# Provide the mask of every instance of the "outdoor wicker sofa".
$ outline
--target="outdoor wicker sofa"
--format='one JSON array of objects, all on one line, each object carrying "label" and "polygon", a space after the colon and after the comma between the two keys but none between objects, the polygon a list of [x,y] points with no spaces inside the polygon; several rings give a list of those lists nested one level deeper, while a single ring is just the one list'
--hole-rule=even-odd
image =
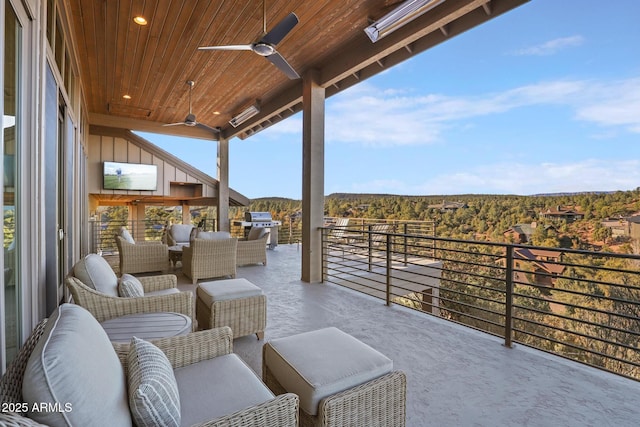
[{"label": "outdoor wicker sofa", "polygon": [[131,314],[154,312],[174,312],[181,313],[194,320],[194,311],[193,292],[180,292],[177,288],[177,278],[172,274],[142,277],[138,278],[144,289],[144,296],[132,298],[126,298],[118,296],[118,279],[106,260],[96,254],[89,254],[75,264],[71,274],[66,278],[66,284],[75,303],[85,308],[100,322],[113,318]]},{"label": "outdoor wicker sofa", "polygon": [[[64,304],[55,310],[50,319],[42,321],[34,330],[0,381],[0,401],[3,407],[15,410],[0,413],[0,425],[18,426],[58,426],[77,425],[97,427],[119,425],[132,426],[131,390],[127,385],[134,375],[130,366],[130,344],[111,344],[97,322],[82,308],[73,304]],[[232,352],[232,333],[228,327],[190,333],[186,336],[167,338],[151,342],[167,357],[176,380],[180,404],[180,425],[205,426],[248,426],[293,427],[298,425],[298,396],[290,393],[274,396],[251,369]],[[30,411],[34,404],[55,409],[51,412]]]}]

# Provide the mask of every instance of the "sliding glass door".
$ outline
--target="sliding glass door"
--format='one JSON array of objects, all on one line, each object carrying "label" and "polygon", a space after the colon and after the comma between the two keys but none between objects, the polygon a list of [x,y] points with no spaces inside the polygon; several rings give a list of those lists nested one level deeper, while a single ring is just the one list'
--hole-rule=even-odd
[{"label": "sliding glass door", "polygon": [[3,210],[3,284],[0,290],[0,301],[3,305],[0,323],[2,327],[0,333],[0,371],[4,371],[6,364],[14,358],[21,342],[22,294],[19,266],[20,260],[18,255],[21,245],[18,225],[20,209],[20,183],[18,179],[23,128],[21,114],[22,84],[21,78],[22,74],[23,28],[10,0],[4,0],[4,37],[3,66],[3,116],[2,120],[3,184],[4,189],[2,202]]}]

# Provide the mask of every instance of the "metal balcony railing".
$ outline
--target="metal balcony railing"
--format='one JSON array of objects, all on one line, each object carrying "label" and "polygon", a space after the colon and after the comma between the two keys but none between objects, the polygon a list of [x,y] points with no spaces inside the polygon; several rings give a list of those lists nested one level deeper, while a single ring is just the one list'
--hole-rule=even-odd
[{"label": "metal balcony railing", "polygon": [[399,304],[462,324],[503,338],[506,346],[519,343],[634,379],[640,380],[640,350],[638,346],[640,329],[640,256],[568,249],[460,240],[385,230],[383,226],[369,223],[365,226],[346,227],[342,230],[330,227],[322,227],[323,245],[323,280],[378,297],[388,304]]},{"label": "metal balcony railing", "polygon": [[[115,241],[115,236],[123,225],[127,228],[135,241],[161,241],[166,228],[166,222],[155,221],[151,220],[138,221],[122,220],[111,220],[107,221],[89,220],[90,238],[90,251],[96,253],[112,253],[117,252],[117,247]],[[210,219],[208,220],[203,220],[198,225],[204,229],[210,231],[215,229],[215,220]]]}]

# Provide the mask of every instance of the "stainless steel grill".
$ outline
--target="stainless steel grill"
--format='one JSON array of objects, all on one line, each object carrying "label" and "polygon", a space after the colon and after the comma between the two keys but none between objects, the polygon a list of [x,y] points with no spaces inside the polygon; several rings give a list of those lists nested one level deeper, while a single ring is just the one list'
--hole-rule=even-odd
[{"label": "stainless steel grill", "polygon": [[278,227],[282,224],[281,221],[274,221],[270,212],[254,212],[248,211],[244,213],[244,221],[234,221],[232,225],[244,227],[244,235],[247,236],[251,228],[258,227],[268,228],[270,233],[267,243],[270,250],[276,247],[278,242]]}]

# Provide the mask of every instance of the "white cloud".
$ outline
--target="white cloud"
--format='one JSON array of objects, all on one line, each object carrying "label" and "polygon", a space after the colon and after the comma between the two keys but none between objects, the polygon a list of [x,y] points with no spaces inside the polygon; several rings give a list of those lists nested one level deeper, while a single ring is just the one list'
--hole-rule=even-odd
[{"label": "white cloud", "polygon": [[605,161],[594,159],[570,163],[545,163],[532,165],[508,163],[482,165],[465,171],[439,175],[420,183],[410,184],[397,180],[381,180],[352,184],[351,190],[355,192],[386,193],[413,195],[436,194],[509,194],[528,195],[540,193],[565,192],[630,190],[636,188],[640,179],[640,160],[616,161]]},{"label": "white cloud", "polygon": [[635,133],[640,133],[640,78],[626,80],[613,82],[605,84],[597,84],[592,87],[587,88],[594,102],[589,102],[579,106],[576,115],[579,119],[598,123],[607,126],[622,126]]},{"label": "white cloud", "polygon": [[512,52],[514,55],[529,56],[545,56],[552,55],[564,49],[574,47],[581,46],[584,42],[585,39],[579,35],[572,36],[554,39],[538,45],[532,46]]},{"label": "white cloud", "polygon": [[477,96],[457,97],[440,94],[414,94],[404,91],[386,91],[364,83],[331,99],[327,107],[326,132],[328,142],[353,143],[377,147],[430,144],[444,139],[443,132],[453,127],[469,127],[469,120],[479,117],[504,113],[521,107],[553,105],[564,106],[573,111],[576,119],[610,127],[617,126],[635,133],[640,131],[640,78],[631,78],[626,80],[612,81],[566,80],[548,81]]}]

